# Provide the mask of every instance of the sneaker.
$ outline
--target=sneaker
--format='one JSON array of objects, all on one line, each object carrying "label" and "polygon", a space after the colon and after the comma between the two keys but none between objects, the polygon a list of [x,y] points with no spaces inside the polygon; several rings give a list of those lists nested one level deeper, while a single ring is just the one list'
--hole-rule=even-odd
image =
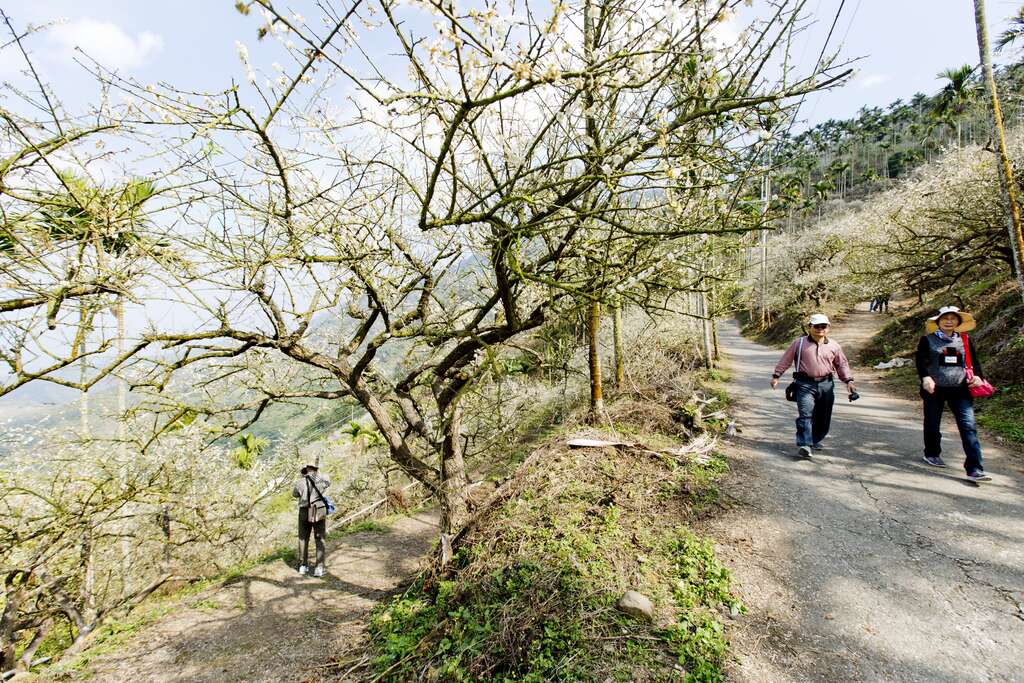
[{"label": "sneaker", "polygon": [[811,457],[811,453],[810,449],[806,446],[800,446],[798,449],[798,453],[799,457],[808,459]]},{"label": "sneaker", "polygon": [[928,464],[935,467],[944,468],[948,467],[945,463],[940,456],[929,456],[927,455],[923,457],[923,461]]},{"label": "sneaker", "polygon": [[981,470],[975,470],[970,472],[966,476],[966,478],[972,481],[991,481],[991,477]]},{"label": "sneaker", "polygon": [[318,565],[315,569],[313,575],[315,577],[322,577],[324,574],[324,568],[322,565]]},{"label": "sneaker", "polygon": [[308,574],[308,567],[305,565],[301,565],[298,569],[299,574],[304,576]]},{"label": "sneaker", "polygon": [[812,444],[812,448],[815,450],[820,451],[824,449],[824,444],[820,442]]}]

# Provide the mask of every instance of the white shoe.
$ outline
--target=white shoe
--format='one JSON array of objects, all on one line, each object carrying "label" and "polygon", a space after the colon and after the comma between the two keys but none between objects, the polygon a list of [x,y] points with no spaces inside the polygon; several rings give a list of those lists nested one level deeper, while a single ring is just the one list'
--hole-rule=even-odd
[{"label": "white shoe", "polygon": [[304,576],[308,574],[308,567],[305,565],[301,565],[298,570],[299,574]]},{"label": "white shoe", "polygon": [[322,565],[318,565],[315,569],[313,575],[315,577],[322,577],[324,574],[324,568]]}]

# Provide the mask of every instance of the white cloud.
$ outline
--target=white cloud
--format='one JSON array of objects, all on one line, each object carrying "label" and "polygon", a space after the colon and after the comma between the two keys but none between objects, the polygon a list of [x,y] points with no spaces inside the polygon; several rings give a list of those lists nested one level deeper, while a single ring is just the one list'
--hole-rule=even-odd
[{"label": "white cloud", "polygon": [[62,57],[72,58],[75,48],[79,48],[89,56],[108,68],[117,69],[131,69],[140,67],[147,63],[151,57],[162,50],[164,43],[162,36],[149,31],[144,31],[132,37],[115,23],[88,18],[83,18],[53,27],[49,33],[49,39],[54,46],[65,53]]},{"label": "white cloud", "polygon": [[891,76],[884,74],[870,74],[862,76],[858,80],[861,88],[864,89],[870,88],[884,83],[890,80]]}]

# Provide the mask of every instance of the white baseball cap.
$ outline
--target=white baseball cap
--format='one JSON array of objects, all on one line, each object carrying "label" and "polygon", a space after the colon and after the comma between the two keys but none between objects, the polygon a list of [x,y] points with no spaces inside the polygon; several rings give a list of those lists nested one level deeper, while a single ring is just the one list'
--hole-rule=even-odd
[{"label": "white baseball cap", "polygon": [[810,316],[809,321],[809,325],[824,324],[831,324],[827,316],[823,314],[818,313]]}]

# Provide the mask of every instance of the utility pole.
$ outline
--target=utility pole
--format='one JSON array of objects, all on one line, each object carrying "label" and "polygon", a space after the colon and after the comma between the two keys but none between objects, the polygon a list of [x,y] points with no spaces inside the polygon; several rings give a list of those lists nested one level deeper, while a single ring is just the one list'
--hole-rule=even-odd
[{"label": "utility pole", "polygon": [[[760,233],[761,256],[760,291],[760,319],[762,330],[768,326],[767,296],[768,264],[768,229],[763,227]],[[766,222],[770,206],[771,196],[771,180],[770,176],[771,160],[771,152],[769,147],[768,158],[762,183],[762,198],[763,206],[762,221]]]},{"label": "utility pole", "polygon": [[1013,265],[1020,293],[1024,300],[1024,265],[1021,260],[1024,253],[1024,236],[1022,232],[1020,209],[1017,202],[1012,168],[1006,149],[1005,134],[1002,116],[993,70],[985,17],[984,0],[974,0],[978,44],[985,83],[988,92],[998,146],[998,166],[1001,189],[1008,209],[1008,229],[1013,259]]}]

